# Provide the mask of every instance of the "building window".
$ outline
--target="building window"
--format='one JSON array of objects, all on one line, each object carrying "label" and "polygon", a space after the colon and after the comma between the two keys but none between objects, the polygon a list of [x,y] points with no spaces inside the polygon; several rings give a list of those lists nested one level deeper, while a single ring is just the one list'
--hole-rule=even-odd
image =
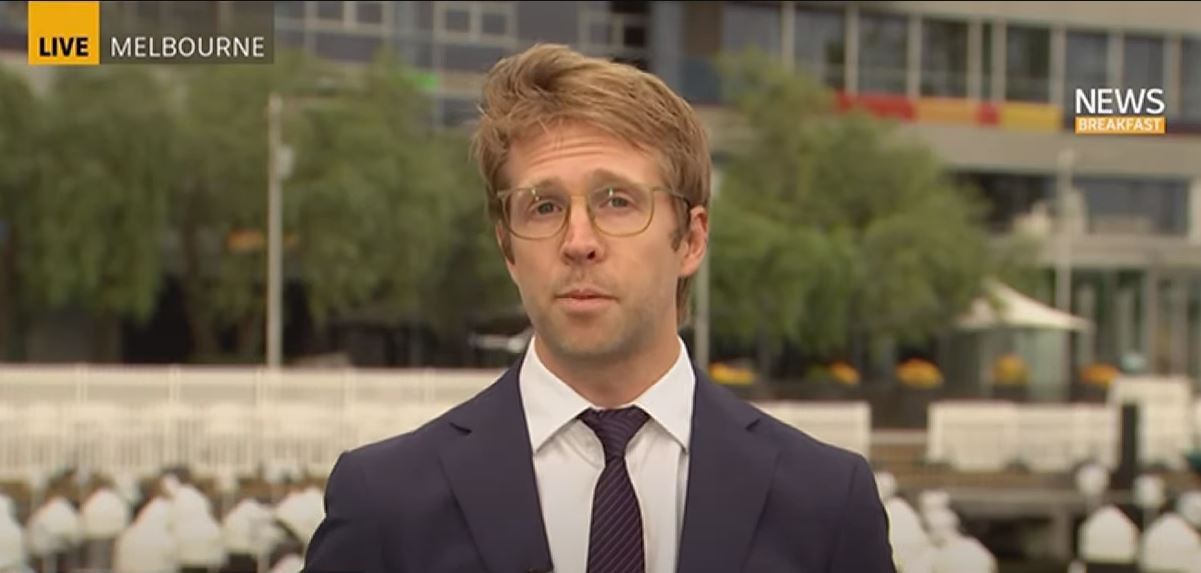
[{"label": "building window", "polygon": [[439,32],[449,39],[479,42],[509,42],[514,36],[513,16],[513,2],[476,2],[441,2],[436,5],[435,24]]},{"label": "building window", "polygon": [[992,80],[993,72],[993,40],[995,27],[993,23],[989,22],[984,22],[982,26],[982,31],[981,48],[980,52],[981,56],[980,68],[981,72],[981,87],[980,98],[983,100],[989,100],[993,99],[993,84]]},{"label": "building window", "polygon": [[378,36],[329,32],[315,32],[314,51],[318,57],[347,62],[367,63],[373,60],[383,45],[383,39]]},{"label": "building window", "polygon": [[766,54],[777,57],[782,56],[781,23],[781,9],[779,5],[725,3],[722,24],[722,49],[727,52],[740,52],[750,49],[756,49]]},{"label": "building window", "polygon": [[374,25],[378,26],[383,24],[384,19],[382,2],[378,1],[358,1],[355,5],[355,19],[359,24]]},{"label": "building window", "polygon": [[441,114],[440,118],[442,127],[448,127],[452,128],[459,127],[472,122],[478,119],[479,113],[477,100],[464,98],[445,97],[438,100],[441,107]]},{"label": "building window", "polygon": [[1163,40],[1156,38],[1133,36],[1127,36],[1124,41],[1123,58],[1123,87],[1132,89],[1147,88],[1164,88],[1164,67]]},{"label": "building window", "polygon": [[342,21],[344,17],[344,2],[340,1],[317,1],[317,19],[327,21]]},{"label": "building window", "polygon": [[1100,88],[1108,86],[1108,37],[1105,33],[1082,32],[1068,32],[1067,37],[1065,59],[1065,79],[1063,108],[1065,113],[1075,114],[1075,96],[1076,89]]},{"label": "building window", "polygon": [[305,38],[305,33],[300,30],[281,30],[275,32],[276,45],[281,48],[288,49],[300,49],[304,48]]},{"label": "building window", "polygon": [[497,61],[510,54],[506,48],[487,45],[457,44],[445,44],[438,47],[441,51],[441,67],[446,70],[463,72],[484,73],[491,69]]},{"label": "building window", "polygon": [[463,7],[449,7],[443,14],[443,31],[454,33],[470,34],[471,30],[471,12]]},{"label": "building window", "polygon": [[998,233],[1005,233],[1013,230],[1014,223],[1020,218],[1038,211],[1049,214],[1052,206],[1047,203],[1052,199],[1053,178],[1048,176],[1002,173],[984,173],[968,172],[957,175],[958,183],[977,189],[988,208],[987,221],[989,229]]},{"label": "building window", "polygon": [[582,35],[578,26],[565,26],[564,22],[581,22],[584,5],[577,2],[536,2],[525,0],[516,2],[516,11],[515,22],[517,26],[516,34],[524,42],[549,42],[576,45],[580,44]]},{"label": "building window", "polygon": [[906,16],[865,12],[860,17],[860,31],[859,91],[885,93],[902,94],[906,93],[908,21]]},{"label": "building window", "polygon": [[646,69],[647,65],[646,56],[649,20],[646,3],[638,2],[587,2],[585,9],[581,14],[581,24],[579,32],[583,38],[583,48],[586,52],[602,55]]},{"label": "building window", "polygon": [[291,0],[287,1],[275,1],[275,14],[278,18],[288,20],[303,20],[305,9],[304,3],[300,1]]},{"label": "building window", "polygon": [[501,37],[509,35],[509,29],[510,21],[507,14],[499,13],[488,13],[486,12],[481,14],[481,24],[480,26],[481,34],[485,36],[496,36]]},{"label": "building window", "polygon": [[925,96],[952,97],[961,98],[966,96],[967,88],[967,73],[968,31],[966,23],[960,22],[933,20],[925,20],[922,27],[922,49],[921,94]]},{"label": "building window", "polygon": [[1013,101],[1046,102],[1050,99],[1049,92],[1050,36],[1048,29],[1016,26],[1007,27],[1006,74],[1006,99]]},{"label": "building window", "polygon": [[1091,177],[1078,177],[1073,184],[1083,192],[1089,215],[1089,229],[1090,233],[1113,235],[1185,235],[1187,231],[1187,214],[1189,210],[1188,188],[1187,181]]},{"label": "building window", "polygon": [[798,68],[810,74],[815,79],[834,89],[841,89],[845,88],[844,73],[846,44],[845,43],[845,13],[841,11],[800,7],[796,9],[794,41],[794,59]]},{"label": "building window", "polygon": [[1180,84],[1180,116],[1187,118],[1201,120],[1201,37],[1183,39],[1181,49]]}]

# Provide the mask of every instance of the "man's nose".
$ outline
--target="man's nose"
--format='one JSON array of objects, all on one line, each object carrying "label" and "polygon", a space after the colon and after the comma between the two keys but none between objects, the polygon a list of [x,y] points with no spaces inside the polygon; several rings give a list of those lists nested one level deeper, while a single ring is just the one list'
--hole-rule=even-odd
[{"label": "man's nose", "polygon": [[595,260],[602,254],[602,245],[597,232],[589,216],[587,202],[578,198],[573,198],[572,208],[568,212],[562,248],[563,256],[574,262],[581,262]]}]

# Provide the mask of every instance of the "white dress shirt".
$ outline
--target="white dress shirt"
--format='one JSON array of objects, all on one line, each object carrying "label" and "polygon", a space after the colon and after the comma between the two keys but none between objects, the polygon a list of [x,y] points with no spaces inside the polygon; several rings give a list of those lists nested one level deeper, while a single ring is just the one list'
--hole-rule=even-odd
[{"label": "white dress shirt", "polygon": [[[555,573],[582,573],[586,571],[593,497],[596,484],[604,465],[603,449],[594,432],[576,417],[594,406],[549,371],[541,361],[531,342],[522,364],[519,384],[532,447],[537,485]],[[675,571],[686,496],[688,461],[695,377],[684,342],[679,340],[680,350],[676,362],[657,382],[629,405],[637,405],[649,415],[649,419],[630,441],[626,456],[627,467],[639,502],[643,524],[647,573],[671,573]]]}]

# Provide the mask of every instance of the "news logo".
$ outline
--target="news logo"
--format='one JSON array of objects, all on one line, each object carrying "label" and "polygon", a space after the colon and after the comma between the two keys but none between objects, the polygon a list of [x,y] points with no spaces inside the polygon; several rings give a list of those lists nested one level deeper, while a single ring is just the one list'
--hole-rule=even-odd
[{"label": "news logo", "polygon": [[33,65],[96,65],[100,63],[100,2],[70,2],[33,1],[28,3],[28,64]]},{"label": "news logo", "polygon": [[[229,12],[210,18],[195,18],[197,4],[218,4],[144,0],[131,2],[65,1],[29,1],[28,6],[28,64],[33,65],[95,65],[120,63],[272,63],[274,54],[274,3],[267,1],[242,1],[230,4]],[[153,13],[157,17],[146,20],[133,17],[141,13]]]},{"label": "news logo", "polygon": [[1113,134],[1136,135],[1161,135],[1165,133],[1166,122],[1164,116],[1165,109],[1164,90],[1160,88],[1076,88],[1075,93],[1075,133],[1080,134],[1107,135]]}]

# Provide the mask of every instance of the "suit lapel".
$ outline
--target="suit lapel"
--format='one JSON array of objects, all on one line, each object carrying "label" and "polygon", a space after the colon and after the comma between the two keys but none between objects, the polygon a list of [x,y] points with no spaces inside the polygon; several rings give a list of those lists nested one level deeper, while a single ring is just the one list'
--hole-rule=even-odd
[{"label": "suit lapel", "polygon": [[777,455],[775,447],[753,435],[750,429],[759,417],[758,409],[712,382],[698,369],[685,512],[677,571],[741,571],[769,488]]},{"label": "suit lapel", "polygon": [[464,434],[443,451],[442,463],[454,494],[462,509],[475,542],[490,572],[503,573],[551,570],[551,560],[537,490],[531,450],[517,383],[518,367],[513,367],[494,385],[453,415],[450,422]]}]

